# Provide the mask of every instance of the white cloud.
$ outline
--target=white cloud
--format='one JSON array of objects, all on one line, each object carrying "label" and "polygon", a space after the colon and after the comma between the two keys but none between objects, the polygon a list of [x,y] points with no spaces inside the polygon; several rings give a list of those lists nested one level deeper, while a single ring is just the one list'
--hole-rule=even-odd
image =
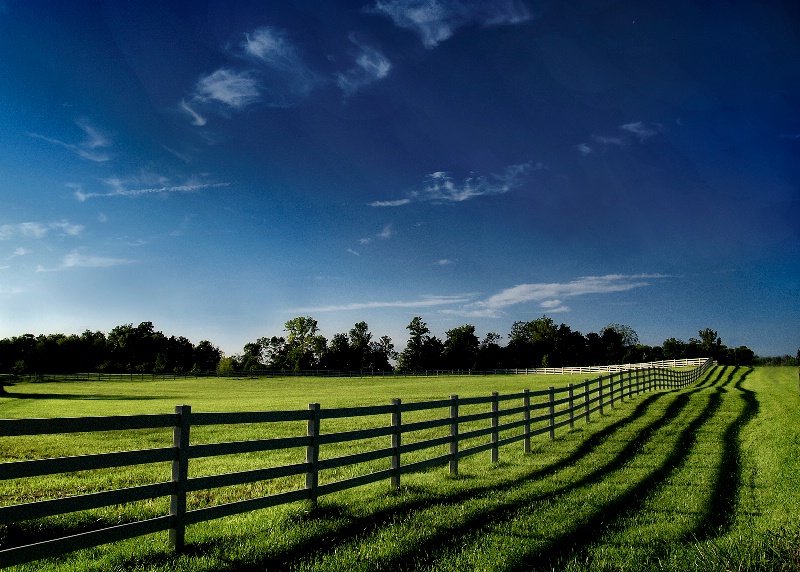
[{"label": "white cloud", "polygon": [[29,136],[40,139],[65,148],[69,150],[83,158],[96,162],[106,162],[112,157],[99,149],[112,146],[111,140],[99,130],[91,125],[84,119],[76,121],[76,125],[84,132],[85,137],[83,141],[75,144],[71,143],[67,143],[60,140],[35,133],[28,133]]},{"label": "white cloud", "polygon": [[272,27],[262,27],[244,35],[245,39],[240,45],[243,57],[250,59],[259,67],[251,70],[252,74],[257,74],[260,80],[260,90],[266,103],[275,107],[286,107],[295,105],[307,96],[321,80],[318,76],[303,60],[298,49],[290,40],[286,32]]},{"label": "white cloud", "polygon": [[368,204],[369,206],[376,207],[394,207],[406,205],[412,202],[411,199],[406,198],[404,199],[385,201],[374,201]]},{"label": "white cloud", "polygon": [[667,278],[669,276],[658,274],[646,274],[632,275],[610,274],[608,275],[583,277],[567,283],[543,283],[521,284],[501,291],[484,300],[471,303],[463,307],[460,312],[463,315],[473,317],[497,317],[503,309],[509,306],[536,301],[541,308],[550,313],[569,312],[569,307],[563,304],[562,298],[599,294],[607,294],[626,291],[649,286],[651,280]]},{"label": "white cloud", "polygon": [[65,270],[73,268],[106,268],[134,263],[134,260],[87,255],[80,250],[74,250],[64,256],[60,266],[53,268],[46,268],[42,266],[37,266],[37,272],[52,272]]},{"label": "white cloud", "polygon": [[[203,189],[225,187],[230,183],[201,183],[190,181],[184,184],[170,184],[164,177],[155,177],[155,182],[162,183],[158,186],[133,188],[129,186],[137,186],[143,182],[141,178],[133,178],[127,181],[116,178],[110,178],[103,181],[113,189],[109,192],[99,193],[91,193],[83,192],[82,188],[74,185],[69,185],[76,189],[74,195],[78,201],[83,202],[91,198],[104,197],[132,197],[151,194],[157,195],[162,194],[195,192]],[[153,182],[154,177],[145,177],[145,182]]]},{"label": "white cloud", "polygon": [[387,76],[392,66],[390,61],[379,50],[361,44],[351,35],[350,40],[360,49],[355,61],[356,66],[344,73],[337,74],[337,84],[347,97],[357,91]]},{"label": "white cloud", "polygon": [[395,233],[391,225],[387,224],[379,234],[375,235],[379,238],[385,240],[391,238]]},{"label": "white cloud", "polygon": [[245,39],[240,45],[244,53],[271,67],[290,70],[301,63],[294,46],[289,41],[285,32],[269,27],[263,27],[245,34]]},{"label": "white cloud", "polygon": [[390,207],[406,205],[412,202],[460,202],[481,196],[504,194],[512,189],[522,185],[523,176],[532,169],[543,169],[542,164],[534,165],[530,162],[508,166],[501,174],[494,174],[489,177],[481,176],[470,176],[460,182],[456,181],[450,173],[442,171],[431,173],[427,178],[421,191],[414,191],[410,193],[408,198],[388,201],[374,201],[368,205],[375,207]]},{"label": "white cloud", "polygon": [[[623,132],[622,135],[592,135],[592,139],[598,144],[606,146],[623,146],[630,143],[632,136],[639,140],[640,143],[644,143],[648,139],[658,134],[661,130],[661,126],[657,124],[638,121],[624,124],[619,126],[618,130]],[[593,151],[585,142],[576,146],[580,152],[585,155]]]},{"label": "white cloud", "polygon": [[73,224],[65,220],[50,223],[30,222],[0,225],[0,240],[6,240],[16,236],[39,239],[43,238],[51,231],[60,231],[63,235],[72,236],[78,236],[85,228],[81,225]]},{"label": "white cloud", "polygon": [[17,247],[10,256],[6,257],[6,260],[10,260],[14,258],[24,256],[30,252],[30,251],[24,248],[20,247]]},{"label": "white cloud", "polygon": [[453,261],[449,259],[440,259],[434,264],[441,266],[445,266],[454,264],[454,261]]},{"label": "white cloud", "polygon": [[202,101],[216,101],[235,109],[241,109],[259,100],[260,94],[256,81],[249,71],[235,71],[228,69],[220,69],[202,77],[197,81],[196,96]]},{"label": "white cloud", "polygon": [[431,49],[451,37],[456,29],[474,22],[487,26],[494,26],[516,24],[529,20],[532,16],[528,9],[519,0],[480,0],[476,1],[454,0],[376,0],[375,5],[369,11],[390,17],[398,27],[409,29],[419,34],[425,47]]},{"label": "white cloud", "polygon": [[[192,119],[192,124],[196,126],[204,126],[207,122],[206,118],[201,115],[190,106],[185,100],[181,100],[179,104],[180,109],[189,115]],[[177,156],[182,157],[170,149],[165,147],[169,151]]]},{"label": "white cloud", "polygon": [[634,135],[642,142],[660,132],[660,127],[655,125],[647,125],[640,121],[625,124],[620,126],[619,129]]},{"label": "white cloud", "polygon": [[596,142],[603,145],[609,145],[622,146],[626,143],[623,138],[615,136],[605,136],[593,135],[592,137],[594,140]]}]

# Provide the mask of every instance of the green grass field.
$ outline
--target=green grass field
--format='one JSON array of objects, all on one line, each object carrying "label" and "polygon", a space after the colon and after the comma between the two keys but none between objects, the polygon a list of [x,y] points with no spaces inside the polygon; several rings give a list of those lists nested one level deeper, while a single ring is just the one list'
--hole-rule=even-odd
[{"label": "green grass field", "polygon": [[[169,553],[165,532],[20,566],[14,570],[738,570],[800,570],[800,408],[796,368],[716,368],[712,369],[698,385],[684,390],[642,394],[569,431],[563,428],[552,442],[545,436],[535,438],[531,454],[523,454],[520,443],[500,450],[500,464],[490,465],[488,452],[461,461],[458,477],[449,476],[445,467],[403,477],[400,491],[390,491],[388,481],[323,497],[316,506],[299,503],[194,525],[187,529],[187,550],[179,556]],[[398,396],[407,402],[520,391],[581,381],[580,377],[499,376],[430,378],[360,378],[212,379],[129,382],[24,383],[8,389],[13,396],[0,398],[0,418],[166,413],[180,403],[192,404],[193,411],[305,409],[309,402],[320,402],[323,408],[383,404]],[[0,503],[9,504],[169,479],[169,466],[139,466],[123,470],[82,472],[54,477],[0,482]],[[126,433],[82,434],[0,439],[0,458],[7,460],[164,446],[172,442],[169,429]],[[6,545],[166,513],[166,499],[27,522],[0,530],[0,540]],[[302,451],[220,457],[192,462],[190,477],[300,461]],[[288,426],[234,426],[193,429],[192,442],[212,442],[304,433],[306,427]],[[297,482],[269,482],[197,493],[188,500],[193,508],[297,486]],[[350,451],[332,449],[326,454],[333,457]],[[344,429],[334,423],[325,432]]]}]

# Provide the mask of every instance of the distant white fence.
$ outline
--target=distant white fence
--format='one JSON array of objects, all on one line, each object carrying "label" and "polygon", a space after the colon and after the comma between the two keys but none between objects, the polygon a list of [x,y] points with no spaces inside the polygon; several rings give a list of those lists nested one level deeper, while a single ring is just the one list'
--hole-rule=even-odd
[{"label": "distant white fence", "polygon": [[[161,531],[169,531],[169,543],[175,550],[182,550],[186,525],[303,500],[315,501],[320,496],[388,479],[392,488],[399,488],[401,475],[434,466],[449,465],[449,471],[457,475],[459,459],[490,450],[492,463],[497,463],[500,446],[522,441],[524,453],[530,452],[530,438],[544,433],[554,440],[556,429],[567,425],[572,429],[576,419],[590,420],[590,414],[646,391],[683,388],[696,382],[713,363],[709,358],[694,369],[632,368],[565,387],[503,395],[461,398],[456,395],[439,401],[403,403],[397,398],[387,405],[326,409],[313,402],[307,410],[221,413],[192,413],[190,405],[177,405],[173,414],[70,418],[22,419],[0,419],[0,437],[161,428],[173,427],[173,444],[161,448],[6,462],[0,464],[0,479],[20,479],[71,472],[154,463],[171,463],[171,480],[124,488],[0,507],[0,525],[168,496],[170,503],[169,514],[26,545],[11,537],[6,539],[6,549],[0,551],[0,568]],[[305,462],[225,474],[188,478],[190,459],[275,450],[305,448]],[[306,435],[246,441],[190,444],[190,427],[199,426],[285,422],[290,421],[306,422]],[[294,475],[306,475],[304,488],[187,511],[187,493],[267,480]],[[354,442],[384,436],[390,439],[389,447],[339,457],[320,459],[320,448],[330,444]],[[357,418],[378,415],[389,416],[388,426],[334,433],[321,433],[321,423],[327,419]],[[386,468],[339,481],[319,483],[321,471],[382,459],[388,460]],[[438,427],[449,428],[445,436],[402,444],[403,435]],[[400,461],[410,453],[447,445],[450,452],[404,464]],[[404,413],[444,409],[446,416],[408,423],[402,421]],[[460,449],[459,442],[488,436],[488,442]],[[458,408],[486,404],[489,411],[466,414]],[[485,420],[488,425],[475,429],[474,423]]]},{"label": "distant white fence", "polygon": [[608,373],[651,368],[669,368],[700,367],[710,358],[692,358],[694,359],[665,360],[643,363],[600,366],[567,367],[551,368],[533,368],[501,370],[495,370],[496,373],[539,374],[550,375],[579,374],[590,373]]}]

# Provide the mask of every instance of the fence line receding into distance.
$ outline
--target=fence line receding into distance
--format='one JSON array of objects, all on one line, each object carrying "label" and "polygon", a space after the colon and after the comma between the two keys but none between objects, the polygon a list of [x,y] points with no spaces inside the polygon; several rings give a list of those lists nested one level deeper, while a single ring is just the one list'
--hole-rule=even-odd
[{"label": "fence line receding into distance", "polygon": [[[391,487],[399,487],[402,475],[433,466],[448,465],[451,473],[457,474],[459,459],[490,450],[492,464],[498,461],[500,447],[522,441],[524,453],[531,452],[530,438],[546,433],[553,440],[556,429],[566,426],[573,428],[577,418],[589,421],[590,415],[642,392],[683,388],[696,382],[714,362],[706,358],[696,369],[679,371],[660,368],[628,369],[564,387],[502,395],[461,398],[455,395],[439,401],[402,403],[399,398],[386,405],[325,409],[313,402],[306,410],[255,412],[209,413],[192,412],[190,405],[178,405],[173,414],[41,419],[0,419],[0,437],[161,428],[173,428],[172,445],[151,449],[28,460],[0,463],[0,479],[19,479],[79,471],[155,463],[171,463],[172,473],[169,481],[0,507],[0,525],[169,496],[169,514],[49,540],[0,550],[0,568],[161,531],[169,531],[169,545],[177,551],[183,548],[186,525],[302,500],[314,501],[320,496],[388,479]],[[225,474],[188,478],[191,459],[305,447],[305,462]],[[192,444],[189,437],[193,426],[289,422],[306,422],[306,435],[234,442]],[[187,493],[304,474],[304,488],[187,511]],[[388,447],[334,458],[320,458],[320,449],[332,444],[353,442],[388,436]],[[364,417],[386,415],[390,423],[380,427],[335,433],[321,432],[324,420]],[[320,482],[320,472],[377,460],[388,461],[386,468],[337,481]],[[403,434],[436,428],[450,428],[446,436],[403,444]],[[444,417],[403,423],[403,413],[437,410],[445,410]],[[449,452],[405,464],[401,462],[409,453],[444,447]],[[486,405],[488,411],[466,414],[459,408]],[[487,437],[487,441],[461,449],[459,443]],[[487,425],[476,429],[474,423],[488,421]]]}]

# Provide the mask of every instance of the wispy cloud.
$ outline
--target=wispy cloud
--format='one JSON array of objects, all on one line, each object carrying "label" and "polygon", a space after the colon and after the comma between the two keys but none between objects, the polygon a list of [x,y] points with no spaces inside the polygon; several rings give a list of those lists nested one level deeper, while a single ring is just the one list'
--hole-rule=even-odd
[{"label": "wispy cloud", "polygon": [[84,226],[71,223],[65,220],[50,223],[30,222],[0,225],[0,240],[6,240],[18,236],[38,239],[43,238],[48,235],[51,231],[55,231],[65,236],[78,236],[83,230]]},{"label": "wispy cloud", "polygon": [[638,121],[625,124],[620,126],[619,129],[625,132],[630,133],[637,137],[642,142],[659,133],[660,127],[653,124],[646,124],[642,121]]},{"label": "wispy cloud", "polygon": [[74,250],[64,256],[60,266],[53,268],[48,268],[41,266],[37,266],[37,272],[55,272],[75,268],[105,268],[130,264],[136,262],[132,260],[116,258],[88,255],[81,250]]},{"label": "wispy cloud", "polygon": [[[594,134],[591,137],[595,144],[605,147],[621,147],[630,143],[633,138],[642,143],[661,132],[662,126],[658,124],[639,121],[635,121],[618,126],[617,133],[601,135]],[[582,155],[587,155],[593,152],[593,148],[586,143],[582,143],[575,146]]]},{"label": "wispy cloud", "polygon": [[[220,69],[202,77],[197,82],[195,94],[196,99],[208,102],[213,100],[231,108],[240,109],[258,101],[260,97],[257,81],[252,77],[252,73],[248,70],[242,71],[236,71],[229,69]],[[197,124],[197,118],[193,123]]]},{"label": "wispy cloud", "polygon": [[337,84],[347,97],[357,91],[373,83],[386,77],[391,69],[391,63],[386,56],[376,49],[362,44],[351,34],[350,39],[357,47],[359,52],[355,59],[355,66],[346,72],[337,74]]},{"label": "wispy cloud", "polygon": [[407,198],[397,200],[377,201],[368,204],[373,207],[396,207],[406,205],[412,202],[460,202],[481,196],[504,194],[512,189],[522,185],[524,176],[530,171],[544,168],[541,163],[534,165],[530,162],[507,167],[502,173],[489,176],[470,176],[459,182],[448,172],[440,171],[428,175],[421,190],[411,192]]},{"label": "wispy cloud", "polygon": [[386,224],[381,231],[372,236],[365,237],[359,238],[359,244],[363,245],[367,245],[371,243],[376,239],[385,240],[389,239],[396,234],[394,229],[391,224]]},{"label": "wispy cloud", "polygon": [[23,256],[27,255],[30,251],[24,248],[20,247],[16,248],[10,256],[6,257],[6,260],[10,260],[14,258]]},{"label": "wispy cloud", "polygon": [[462,309],[465,315],[476,317],[497,317],[501,310],[507,307],[524,303],[537,302],[541,308],[552,313],[570,311],[563,303],[562,298],[599,294],[607,294],[628,291],[649,286],[652,280],[667,278],[667,275],[657,274],[641,274],[635,275],[609,274],[602,276],[588,276],[564,283],[539,283],[521,284],[501,291],[484,300],[471,303]]},{"label": "wispy cloud", "polygon": [[496,26],[522,23],[531,19],[532,15],[522,2],[514,0],[376,0],[374,6],[366,11],[390,17],[397,26],[411,30],[419,34],[425,47],[431,49],[452,36],[456,29],[469,24],[476,23],[485,26]]},{"label": "wispy cloud", "polygon": [[199,191],[204,189],[224,187],[230,183],[203,183],[192,181],[182,184],[171,184],[162,177],[158,177],[159,184],[155,186],[139,186],[142,182],[138,177],[127,181],[116,178],[110,178],[103,181],[113,190],[106,192],[84,192],[81,186],[72,184],[68,186],[75,189],[74,196],[78,201],[83,202],[93,198],[104,197],[133,197],[145,195],[157,195],[173,193],[186,193]]},{"label": "wispy cloud", "polygon": [[454,264],[454,261],[449,259],[439,259],[435,264],[439,266],[446,266]]},{"label": "wispy cloud", "polygon": [[347,311],[370,309],[399,308],[428,308],[432,307],[466,303],[473,297],[469,295],[441,296],[436,296],[430,295],[414,300],[382,301],[362,302],[348,304],[324,306],[313,308],[303,308],[291,310],[297,312],[324,312]]},{"label": "wispy cloud", "polygon": [[78,143],[68,143],[55,138],[50,137],[35,133],[28,133],[29,136],[40,139],[65,148],[83,158],[96,162],[104,162],[110,159],[110,155],[101,149],[112,146],[110,139],[86,120],[81,119],[76,121],[76,125],[83,131],[85,136],[84,140]]},{"label": "wispy cloud", "polygon": [[369,206],[378,207],[397,207],[406,205],[411,203],[412,199],[407,198],[403,199],[384,201],[374,201],[368,204]]},{"label": "wispy cloud", "polygon": [[299,48],[290,40],[287,32],[273,27],[265,26],[245,34],[245,40],[239,44],[241,56],[256,64],[256,67],[250,71],[259,76],[262,95],[266,104],[275,107],[286,107],[295,105],[305,98],[322,80],[305,62],[301,56]]},{"label": "wispy cloud", "polygon": [[[201,115],[192,107],[184,100],[181,100],[179,104],[179,108],[186,113],[192,118],[192,124],[196,126],[202,126],[207,123],[207,119]],[[167,150],[177,155],[178,154],[168,148]]]}]

